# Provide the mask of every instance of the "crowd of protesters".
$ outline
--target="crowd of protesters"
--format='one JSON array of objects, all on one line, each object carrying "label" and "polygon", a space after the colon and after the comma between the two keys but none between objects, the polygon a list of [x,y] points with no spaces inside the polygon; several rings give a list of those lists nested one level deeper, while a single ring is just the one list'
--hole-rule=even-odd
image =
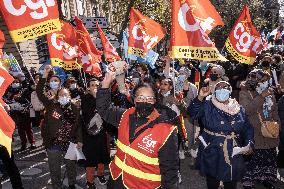
[{"label": "crowd of protesters", "polygon": [[[277,172],[284,177],[284,67],[283,60],[284,52],[272,48],[263,51],[258,56],[254,65],[239,64],[229,57],[231,61],[225,62],[211,62],[188,60],[184,62],[175,62],[168,57],[164,57],[157,61],[155,69],[151,69],[145,64],[140,64],[136,62],[129,64],[125,80],[126,92],[120,93],[118,85],[115,80],[115,73],[109,71],[99,78],[88,76],[86,84],[79,74],[71,75],[65,82],[53,72],[52,66],[46,66],[42,74],[31,72],[35,81],[30,81],[29,74],[20,73],[15,76],[15,80],[6,92],[4,99],[10,114],[14,121],[21,141],[21,150],[36,149],[32,127],[40,127],[43,144],[47,152],[49,169],[53,188],[57,189],[61,188],[61,161],[69,147],[70,142],[75,143],[77,148],[82,150],[86,158],[84,164],[86,171],[86,188],[95,188],[95,171],[100,185],[108,185],[108,188],[178,188],[182,178],[180,171],[180,160],[185,158],[186,151],[194,168],[199,170],[201,175],[206,177],[208,189],[217,189],[221,183],[225,189],[237,189],[237,182],[242,182],[244,188],[248,189],[253,188],[256,182],[263,184],[266,188],[273,189],[277,178]],[[15,175],[11,181],[14,188],[23,188],[13,157],[9,158],[7,153],[1,152],[1,156],[5,156],[8,173]],[[75,188],[76,180],[76,161],[65,159],[69,188]],[[109,179],[104,176],[109,163],[111,175]],[[136,146],[146,148],[148,152],[142,153]],[[109,153],[114,146],[117,150],[116,154]],[[146,147],[138,141],[146,141]]]}]

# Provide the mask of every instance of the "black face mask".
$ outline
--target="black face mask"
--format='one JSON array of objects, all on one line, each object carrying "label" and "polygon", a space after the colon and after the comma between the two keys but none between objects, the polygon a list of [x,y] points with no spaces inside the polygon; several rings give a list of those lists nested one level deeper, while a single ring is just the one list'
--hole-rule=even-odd
[{"label": "black face mask", "polygon": [[270,66],[270,62],[265,61],[263,62],[262,63],[262,67],[267,68]]},{"label": "black face mask", "polygon": [[143,102],[136,102],[136,106],[135,106],[137,114],[140,116],[138,117],[144,117],[146,118],[153,112],[154,108],[154,104],[147,103]]},{"label": "black face mask", "polygon": [[218,74],[210,74],[210,77],[211,81],[216,81],[218,78]]}]

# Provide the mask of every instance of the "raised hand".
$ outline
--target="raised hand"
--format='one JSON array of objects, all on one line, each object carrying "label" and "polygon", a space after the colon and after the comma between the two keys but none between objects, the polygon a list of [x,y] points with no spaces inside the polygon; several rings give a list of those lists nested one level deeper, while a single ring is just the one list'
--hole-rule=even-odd
[{"label": "raised hand", "polygon": [[210,92],[210,87],[208,86],[206,87],[202,87],[199,93],[198,98],[200,101],[203,101],[203,99],[210,95],[211,91]]},{"label": "raised hand", "polygon": [[44,69],[44,71],[43,78],[47,78],[49,73],[52,71],[52,66],[50,65],[46,65]]},{"label": "raised hand", "polygon": [[102,88],[109,88],[111,83],[114,81],[116,75],[115,72],[107,72],[105,76],[103,81],[101,82],[102,86]]}]

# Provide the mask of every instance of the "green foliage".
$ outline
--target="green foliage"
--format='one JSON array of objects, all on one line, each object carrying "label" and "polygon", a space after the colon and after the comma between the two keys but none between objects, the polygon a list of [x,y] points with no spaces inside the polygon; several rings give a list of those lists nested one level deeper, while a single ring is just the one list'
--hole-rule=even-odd
[{"label": "green foliage", "polygon": [[[244,5],[248,4],[250,9],[250,13],[254,24],[260,32],[263,27],[267,27],[271,29],[275,28],[278,24],[278,9],[277,0],[210,0],[220,14],[223,19],[225,26],[216,28],[211,32],[210,37],[214,40],[215,38],[216,45],[220,47],[224,44],[224,42],[238,17]],[[118,34],[121,32],[121,28],[125,19],[127,12],[128,6],[131,1],[134,1],[134,7],[149,17],[162,24],[164,28],[166,28],[168,34],[170,34],[171,22],[171,0],[102,0],[97,2],[102,4],[103,10],[102,15],[106,16],[111,15],[110,23],[114,32]]]}]

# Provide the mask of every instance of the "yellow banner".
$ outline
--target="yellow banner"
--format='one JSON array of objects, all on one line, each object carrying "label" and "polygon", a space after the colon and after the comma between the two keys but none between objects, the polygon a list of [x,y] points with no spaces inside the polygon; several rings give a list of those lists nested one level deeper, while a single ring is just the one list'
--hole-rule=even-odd
[{"label": "yellow banner", "polygon": [[11,158],[11,154],[12,150],[11,151],[12,143],[12,138],[9,138],[0,128],[0,137],[1,139],[0,144],[5,147],[6,147],[7,150]]},{"label": "yellow banner", "polygon": [[132,47],[129,47],[128,50],[128,54],[136,55],[137,56],[143,58],[147,55],[146,54],[143,50],[143,49],[136,48]]},{"label": "yellow banner", "polygon": [[230,41],[229,38],[227,39],[225,44],[228,51],[238,62],[246,64],[253,64],[255,62],[255,58],[251,57],[244,56],[238,53],[233,46]]},{"label": "yellow banner", "polygon": [[66,70],[72,70],[81,69],[81,66],[75,61],[64,61],[58,58],[52,58],[50,59],[51,61],[51,65],[53,66],[57,66],[62,68]]},{"label": "yellow banner", "polygon": [[210,61],[227,61],[227,59],[220,54],[217,48],[213,47],[197,47],[187,46],[189,47],[183,46],[173,46],[172,48],[172,52],[171,57],[174,58],[180,59],[181,58],[193,59],[197,60]]},{"label": "yellow banner", "polygon": [[16,30],[10,31],[10,34],[14,42],[20,42],[26,40],[31,39],[51,33],[56,31],[60,31],[61,29],[61,25],[59,19],[52,19],[54,20],[49,20],[23,28]]}]

